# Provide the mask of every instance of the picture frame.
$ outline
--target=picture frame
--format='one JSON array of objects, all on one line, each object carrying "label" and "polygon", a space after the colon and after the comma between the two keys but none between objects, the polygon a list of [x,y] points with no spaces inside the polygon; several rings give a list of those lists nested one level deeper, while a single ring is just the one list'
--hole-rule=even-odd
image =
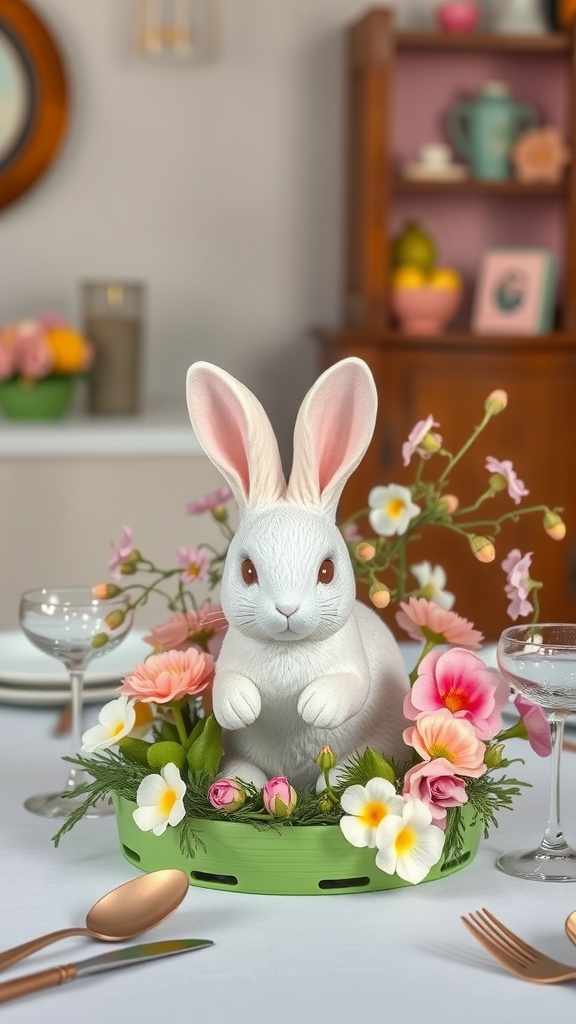
[{"label": "picture frame", "polygon": [[49,29],[36,12],[22,0],[0,0],[0,210],[12,203],[31,187],[53,162],[64,140],[69,120],[69,90],[66,70],[57,45]]},{"label": "picture frame", "polygon": [[549,333],[553,328],[557,272],[555,256],[550,250],[534,247],[489,248],[482,257],[473,307],[471,326],[475,334],[496,334],[529,336]]}]

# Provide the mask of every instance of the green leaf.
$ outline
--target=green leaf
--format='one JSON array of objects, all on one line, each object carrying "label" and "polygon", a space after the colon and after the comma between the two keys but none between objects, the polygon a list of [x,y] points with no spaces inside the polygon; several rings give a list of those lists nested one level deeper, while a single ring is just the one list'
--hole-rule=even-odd
[{"label": "green leaf", "polygon": [[371,778],[376,777],[381,777],[395,785],[395,772],[391,764],[385,757],[369,747],[365,751],[363,757],[363,763]]},{"label": "green leaf", "polygon": [[125,737],[120,740],[118,744],[126,758],[139,764],[148,765],[148,751],[151,746],[151,744],[143,740],[131,737]]},{"label": "green leaf", "polygon": [[178,732],[174,724],[170,722],[163,721],[159,732],[160,740],[177,742],[179,741]]},{"label": "green leaf", "polygon": [[213,776],[218,770],[223,752],[221,736],[222,728],[211,714],[204,720],[205,724],[190,746],[188,752],[188,766],[192,774],[204,773]]},{"label": "green leaf", "polygon": [[186,752],[180,743],[169,740],[155,743],[149,746],[147,753],[147,761],[149,766],[154,769],[160,769],[169,763],[174,763],[181,772],[186,763]]}]

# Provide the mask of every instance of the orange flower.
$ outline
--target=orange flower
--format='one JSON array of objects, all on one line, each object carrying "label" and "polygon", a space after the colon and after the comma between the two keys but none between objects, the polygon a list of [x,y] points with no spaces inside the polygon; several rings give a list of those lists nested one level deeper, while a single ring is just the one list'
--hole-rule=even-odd
[{"label": "orange flower", "polygon": [[479,649],[484,638],[482,633],[474,628],[470,622],[452,611],[444,609],[439,605],[424,598],[418,598],[411,597],[408,602],[400,602],[401,610],[396,613],[396,619],[398,623],[409,635],[413,640],[420,641],[430,639],[431,635],[438,638],[435,642],[453,644],[473,650]]},{"label": "orange flower", "polygon": [[449,762],[456,774],[467,777],[478,778],[487,770],[483,760],[486,748],[484,743],[479,740],[472,725],[464,719],[456,719],[448,709],[442,709],[432,713],[419,716],[414,727],[406,729],[403,734],[404,741],[415,749],[425,762],[437,758],[442,758]]},{"label": "orange flower", "polygon": [[118,692],[138,699],[143,702],[165,703],[178,701],[202,692],[212,683],[214,672],[214,660],[212,656],[194,647],[184,651],[169,651],[149,657],[146,662],[137,664],[134,672],[124,677],[123,684],[118,688]]},{"label": "orange flower", "polygon": [[555,183],[560,181],[564,169],[570,160],[570,152],[556,128],[550,124],[525,131],[512,149],[512,158],[518,180],[523,183],[538,182],[544,182]]},{"label": "orange flower", "polygon": [[54,360],[53,372],[57,374],[72,374],[81,372],[87,369],[90,363],[91,349],[86,340],[78,333],[72,329],[64,326],[53,326],[46,331],[46,338]]}]

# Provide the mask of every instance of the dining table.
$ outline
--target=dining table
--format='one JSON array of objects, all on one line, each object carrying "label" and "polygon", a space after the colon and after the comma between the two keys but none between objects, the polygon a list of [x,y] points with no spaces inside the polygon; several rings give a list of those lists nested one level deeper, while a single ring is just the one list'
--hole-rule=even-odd
[{"label": "dining table", "polygon": [[[576,1006],[576,981],[553,985],[533,984],[510,974],[470,936],[460,917],[484,906],[533,946],[576,968],[576,949],[565,936],[564,919],[576,906],[576,883],[520,880],[500,872],[495,861],[501,852],[538,845],[545,827],[548,808],[550,761],[537,756],[526,741],[515,739],[507,743],[506,756],[520,759],[507,772],[531,784],[514,801],[513,810],[504,810],[470,865],[440,880],[379,892],[322,894],[317,896],[270,896],[192,886],[175,913],[142,939],[202,938],[214,940],[211,947],[80,979],[0,1005],[0,1016],[13,1024],[41,1020],[45,1024],[68,1020],[91,1024],[131,1021],[146,1024],[177,1020],[218,1024],[356,1023],[362,1021],[484,1024],[513,1018],[523,1024],[573,1019]],[[70,736],[55,732],[60,707],[0,705],[0,950],[58,928],[83,926],[88,909],[107,892],[140,873],[121,853],[114,816],[81,820],[55,847],[51,839],[62,822],[27,812],[23,800],[32,793],[61,789],[68,770],[62,757],[70,753]],[[115,947],[90,938],[76,937],[46,948],[3,972],[2,980],[91,957]],[[562,812],[567,838],[576,844],[576,751],[565,749],[562,768]],[[86,725],[96,720],[98,705],[85,707]]]}]

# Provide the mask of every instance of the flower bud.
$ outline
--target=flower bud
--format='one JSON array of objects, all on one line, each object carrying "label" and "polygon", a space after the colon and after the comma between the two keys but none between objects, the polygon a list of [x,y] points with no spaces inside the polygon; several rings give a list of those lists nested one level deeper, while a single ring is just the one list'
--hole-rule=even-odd
[{"label": "flower bud", "polygon": [[442,511],[443,511],[450,515],[454,513],[459,506],[459,499],[455,495],[449,494],[441,497],[438,504]]},{"label": "flower bud", "polygon": [[95,598],[101,600],[106,600],[117,596],[123,591],[116,584],[110,583],[101,583],[92,588],[92,593]]},{"label": "flower bud", "polygon": [[264,787],[262,791],[262,795],[265,808],[270,813],[278,817],[289,817],[296,806],[297,802],[297,796],[296,792],[285,777],[277,777],[270,780]]},{"label": "flower bud", "polygon": [[109,629],[114,630],[118,629],[124,622],[126,617],[126,612],[121,609],[115,609],[109,613],[105,618],[105,622]]},{"label": "flower bud", "polygon": [[493,544],[487,537],[476,535],[469,538],[470,545],[475,558],[482,563],[487,563],[492,562],[495,558],[495,549]]},{"label": "flower bud", "polygon": [[319,800],[318,805],[318,809],[321,813],[330,814],[334,809],[334,805],[328,794],[324,793]]},{"label": "flower bud", "polygon": [[427,453],[433,454],[439,451],[442,446],[442,440],[439,434],[428,432],[424,436],[418,443],[418,448],[421,449]]},{"label": "flower bud", "polygon": [[224,778],[218,780],[211,785],[207,794],[210,804],[217,809],[230,813],[240,809],[246,801],[246,792],[241,784],[235,779]]},{"label": "flower bud", "polygon": [[224,523],[228,521],[229,516],[228,509],[224,505],[220,505],[214,507],[211,511],[211,515],[216,521],[220,523]]},{"label": "flower bud", "polygon": [[134,575],[137,571],[136,566],[133,562],[125,561],[120,565],[119,570],[122,575]]},{"label": "flower bud", "polygon": [[382,609],[386,608],[389,605],[391,598],[390,592],[387,587],[380,583],[375,583],[370,587],[369,596],[371,601],[375,607]]},{"label": "flower bud", "polygon": [[503,474],[499,473],[495,473],[490,476],[489,480],[489,484],[490,490],[494,493],[502,491],[506,489],[508,485],[506,478]]},{"label": "flower bud", "polygon": [[558,514],[548,509],[544,516],[543,523],[545,531],[552,539],[561,540],[565,537],[566,531],[566,525]]},{"label": "flower bud", "polygon": [[491,744],[486,747],[484,762],[489,769],[497,768],[501,763],[504,751],[504,743],[498,744]]},{"label": "flower bud", "polygon": [[508,402],[508,397],[506,392],[501,389],[493,390],[485,401],[485,411],[491,415],[496,415],[503,411],[506,407]]},{"label": "flower bud", "polygon": [[333,751],[329,745],[325,745],[320,751],[316,759],[316,765],[324,772],[329,771],[336,766],[336,757]]},{"label": "flower bud", "polygon": [[355,556],[361,561],[370,561],[376,556],[376,549],[372,543],[365,541],[360,541],[355,548]]},{"label": "flower bud", "polygon": [[99,649],[105,646],[109,641],[109,636],[105,633],[99,633],[94,636],[91,641],[91,646],[95,649]]}]

